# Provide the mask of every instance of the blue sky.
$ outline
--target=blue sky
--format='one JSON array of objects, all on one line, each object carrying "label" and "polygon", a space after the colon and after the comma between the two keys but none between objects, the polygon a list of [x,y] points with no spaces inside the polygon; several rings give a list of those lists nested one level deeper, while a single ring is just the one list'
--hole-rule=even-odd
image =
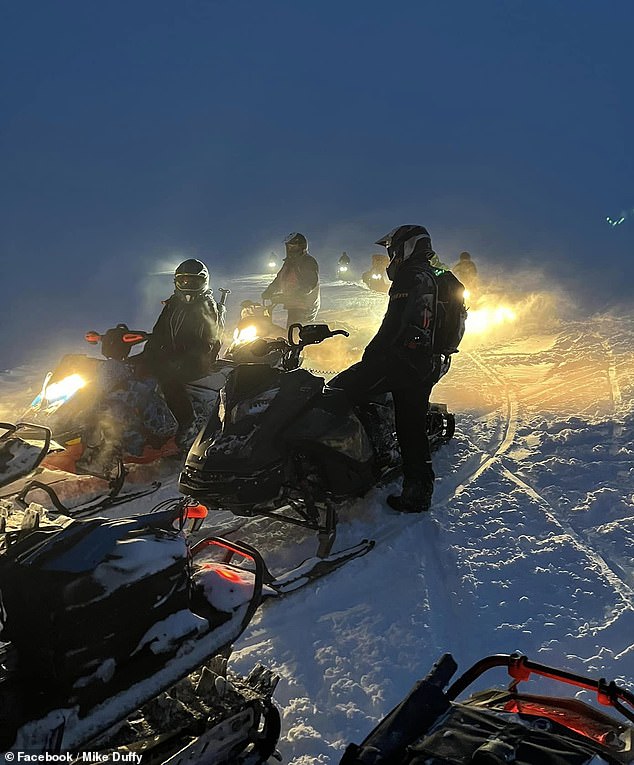
[{"label": "blue sky", "polygon": [[427,224],[439,253],[450,261],[467,248],[493,272],[518,264],[538,264],[597,308],[630,295],[633,274],[634,217],[613,229],[604,220],[634,206],[634,108],[632,97],[634,3],[538,0],[505,2],[235,1],[94,0],[43,2],[23,1],[0,5],[0,259],[6,298],[0,323],[0,368],[19,359],[30,336],[59,328],[122,320],[159,263],[191,254],[207,260],[213,273],[249,270],[292,229],[307,233],[314,253],[326,267],[341,250],[365,259],[375,238],[399,223]]}]

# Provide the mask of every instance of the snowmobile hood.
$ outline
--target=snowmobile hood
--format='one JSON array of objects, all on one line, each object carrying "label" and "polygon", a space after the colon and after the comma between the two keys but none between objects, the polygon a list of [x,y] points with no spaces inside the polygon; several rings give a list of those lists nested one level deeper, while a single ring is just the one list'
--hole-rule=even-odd
[{"label": "snowmobile hood", "polygon": [[115,547],[132,533],[150,528],[162,528],[178,537],[177,532],[170,527],[175,513],[171,510],[164,513],[110,521],[102,519],[78,520],[60,530],[35,532],[11,547],[7,554],[7,559],[12,558],[20,564],[39,567],[44,570],[78,574],[94,570]]}]

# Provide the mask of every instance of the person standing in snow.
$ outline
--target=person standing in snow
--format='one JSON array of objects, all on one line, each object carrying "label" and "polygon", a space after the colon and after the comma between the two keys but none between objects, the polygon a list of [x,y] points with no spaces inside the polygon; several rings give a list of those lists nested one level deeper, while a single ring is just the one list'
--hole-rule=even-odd
[{"label": "person standing in snow", "polygon": [[195,259],[187,259],[175,269],[173,295],[164,302],[164,306],[143,352],[138,358],[142,367],[158,379],[164,398],[178,422],[176,440],[179,447],[186,448],[195,435],[194,410],[184,384],[209,374],[211,366],[218,356],[225,320],[225,306],[217,304],[209,287],[209,273],[205,263]]},{"label": "person standing in snow", "polygon": [[453,266],[452,271],[460,281],[464,284],[467,289],[472,290],[477,286],[478,276],[478,271],[476,266],[472,259],[469,252],[463,251],[460,254],[458,263]]},{"label": "person standing in snow", "polygon": [[401,512],[416,513],[430,509],[435,475],[433,471],[427,429],[427,414],[432,387],[438,378],[440,360],[433,353],[436,304],[436,286],[429,260],[434,255],[430,235],[425,227],[417,225],[403,225],[394,229],[375,243],[385,247],[390,260],[386,270],[391,283],[388,307],[380,328],[365,350],[361,361],[336,376],[328,386],[344,389],[352,400],[360,403],[368,394],[391,391],[394,403],[396,432],[402,456],[404,482],[401,496],[388,496],[388,505]]},{"label": "person standing in snow", "polygon": [[300,233],[291,233],[285,241],[286,256],[281,268],[273,281],[262,294],[262,299],[283,304],[287,311],[287,327],[295,323],[306,324],[314,321],[320,306],[319,268],[317,262],[308,252],[308,243],[306,237]]}]

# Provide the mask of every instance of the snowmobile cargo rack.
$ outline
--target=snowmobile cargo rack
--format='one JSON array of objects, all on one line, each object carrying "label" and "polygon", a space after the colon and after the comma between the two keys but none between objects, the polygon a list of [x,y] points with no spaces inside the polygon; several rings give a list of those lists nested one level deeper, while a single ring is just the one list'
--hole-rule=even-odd
[{"label": "snowmobile cargo rack", "polygon": [[532,674],[564,683],[595,692],[600,705],[613,707],[629,720],[634,722],[634,693],[619,686],[613,681],[602,679],[597,680],[529,660],[526,656],[518,653],[510,654],[496,654],[481,659],[461,676],[447,689],[446,695],[452,702],[470,685],[488,670],[499,667],[506,667],[512,680],[509,690],[515,691],[519,683],[529,680]]}]

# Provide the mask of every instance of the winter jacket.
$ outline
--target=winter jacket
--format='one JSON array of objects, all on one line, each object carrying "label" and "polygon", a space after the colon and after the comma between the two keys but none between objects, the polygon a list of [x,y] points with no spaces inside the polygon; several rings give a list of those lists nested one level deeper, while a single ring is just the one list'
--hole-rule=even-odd
[{"label": "winter jacket", "polygon": [[280,270],[275,278],[263,294],[264,298],[271,298],[276,294],[281,295],[281,299],[285,308],[290,309],[302,309],[307,313],[317,313],[320,303],[319,270],[317,261],[311,256],[307,254],[286,257]]},{"label": "winter jacket", "polygon": [[436,315],[436,298],[437,290],[432,268],[425,257],[412,256],[401,265],[389,290],[389,301],[386,313],[378,331],[365,350],[363,360],[373,364],[380,363],[388,369],[392,380],[399,388],[428,378],[432,375],[436,362],[433,351],[433,339]]},{"label": "winter jacket", "polygon": [[[175,294],[165,301],[164,307],[154,327],[143,354],[144,360],[154,367],[158,364],[166,364],[169,368],[164,370],[168,376],[175,376],[185,380],[193,380],[208,374],[211,364],[216,360],[220,347],[222,333],[224,329],[225,311],[224,306],[218,306],[212,296],[212,292],[208,291],[190,302],[186,302],[179,296]],[[162,370],[159,368],[155,370],[160,374]]]},{"label": "winter jacket", "polygon": [[477,266],[470,260],[460,260],[451,270],[458,279],[466,285],[473,284],[478,278]]}]

